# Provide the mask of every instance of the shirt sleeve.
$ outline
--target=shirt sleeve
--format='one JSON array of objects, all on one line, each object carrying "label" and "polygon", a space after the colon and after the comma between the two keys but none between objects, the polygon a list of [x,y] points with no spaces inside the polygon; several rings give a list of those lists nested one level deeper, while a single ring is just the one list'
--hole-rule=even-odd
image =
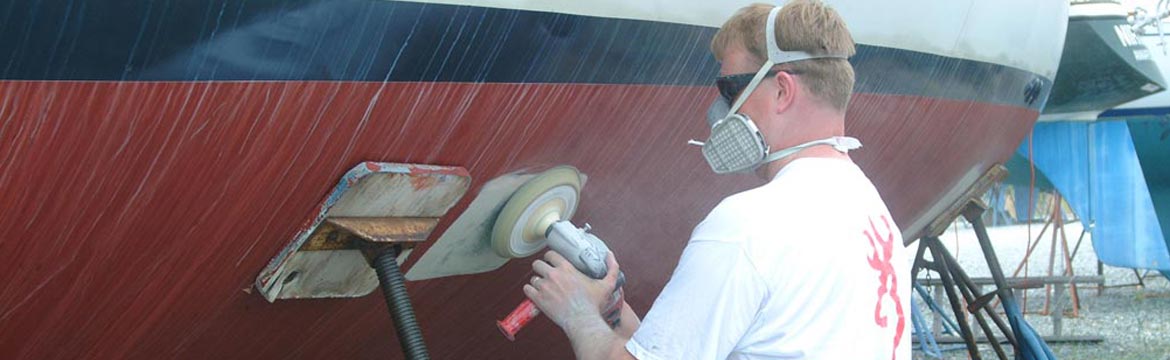
[{"label": "shirt sleeve", "polygon": [[692,240],[685,249],[677,268],[626,347],[630,354],[639,359],[725,359],[735,350],[741,339],[749,330],[768,294],[767,286],[741,246],[734,242]]}]

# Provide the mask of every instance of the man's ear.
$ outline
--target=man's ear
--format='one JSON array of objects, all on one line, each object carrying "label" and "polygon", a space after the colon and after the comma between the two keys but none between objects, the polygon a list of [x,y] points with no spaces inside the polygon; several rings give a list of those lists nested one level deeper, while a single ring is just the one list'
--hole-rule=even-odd
[{"label": "man's ear", "polygon": [[772,79],[776,83],[778,91],[776,95],[776,106],[774,110],[777,114],[787,110],[793,105],[797,95],[801,90],[796,82],[796,78],[789,73],[781,71],[776,74]]}]

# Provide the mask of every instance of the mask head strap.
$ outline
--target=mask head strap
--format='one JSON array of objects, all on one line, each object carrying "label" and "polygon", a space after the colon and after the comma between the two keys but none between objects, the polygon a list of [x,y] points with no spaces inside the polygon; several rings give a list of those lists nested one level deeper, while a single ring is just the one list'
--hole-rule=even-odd
[{"label": "mask head strap", "polygon": [[804,51],[786,51],[779,49],[775,33],[775,23],[782,6],[776,6],[770,12],[766,23],[765,32],[766,43],[768,54],[768,59],[747,86],[730,109],[729,115],[734,114],[745,101],[748,96],[759,84],[773,66],[781,64],[804,60],[824,58],[830,58],[847,59],[847,56],[829,54],[821,55],[814,55]]},{"label": "mask head strap", "polygon": [[804,60],[822,58],[833,58],[846,59],[846,56],[828,54],[822,55],[814,55],[804,51],[784,51],[779,48],[775,33],[775,25],[778,14],[783,6],[777,6],[772,9],[769,14],[766,25],[766,43],[768,54],[768,60],[774,64],[781,64]]},{"label": "mask head strap", "polygon": [[768,71],[775,65],[771,60],[765,62],[765,63],[755,75],[744,90],[740,93],[735,102],[731,107],[728,113],[728,116],[735,114],[738,110],[746,101],[749,96],[758,86],[766,76]]}]

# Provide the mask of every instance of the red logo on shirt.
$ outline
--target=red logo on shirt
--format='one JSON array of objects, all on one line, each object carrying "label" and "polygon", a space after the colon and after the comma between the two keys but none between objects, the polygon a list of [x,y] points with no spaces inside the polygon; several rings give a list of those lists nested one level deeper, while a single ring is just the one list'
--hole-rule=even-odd
[{"label": "red logo on shirt", "polygon": [[883,214],[881,218],[886,228],[885,237],[878,230],[871,217],[870,221],[872,231],[863,231],[873,248],[873,253],[868,259],[870,267],[879,272],[879,286],[877,290],[877,303],[875,309],[874,320],[877,325],[884,328],[888,325],[887,317],[882,314],[882,300],[887,294],[896,306],[897,324],[894,340],[894,354],[891,358],[896,358],[896,350],[905,327],[905,319],[902,306],[897,293],[897,278],[891,260],[894,248],[894,235],[887,218]]}]

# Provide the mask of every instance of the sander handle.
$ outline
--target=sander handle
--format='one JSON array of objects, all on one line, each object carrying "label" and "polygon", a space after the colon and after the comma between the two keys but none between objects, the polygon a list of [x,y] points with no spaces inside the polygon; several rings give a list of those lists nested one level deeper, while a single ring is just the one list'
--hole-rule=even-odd
[{"label": "sander handle", "polygon": [[516,307],[509,315],[502,320],[497,321],[497,325],[499,329],[509,341],[515,341],[515,335],[531,321],[540,315],[540,311],[531,300],[526,298],[523,302]]},{"label": "sander handle", "polygon": [[[608,267],[605,261],[610,250],[599,238],[588,232],[591,228],[587,223],[584,228],[578,228],[570,222],[562,220],[552,224],[546,232],[547,241],[550,248],[568,260],[577,270],[594,279],[602,279],[608,271]],[[508,339],[514,341],[516,334],[530,322],[539,315],[540,311],[530,299],[526,299],[504,319],[497,321],[497,326]],[[624,272],[619,274],[614,292],[616,295],[624,285],[625,281]]]},{"label": "sander handle", "polygon": [[[514,341],[516,334],[530,322],[542,313],[531,300],[527,298],[502,320],[497,320],[497,327],[509,341]],[[622,299],[621,294],[618,293],[624,285],[625,279],[624,272],[619,274],[614,293],[616,299],[620,301]],[[621,317],[614,321],[611,326],[616,326]],[[620,315],[621,304],[617,304]]]}]

